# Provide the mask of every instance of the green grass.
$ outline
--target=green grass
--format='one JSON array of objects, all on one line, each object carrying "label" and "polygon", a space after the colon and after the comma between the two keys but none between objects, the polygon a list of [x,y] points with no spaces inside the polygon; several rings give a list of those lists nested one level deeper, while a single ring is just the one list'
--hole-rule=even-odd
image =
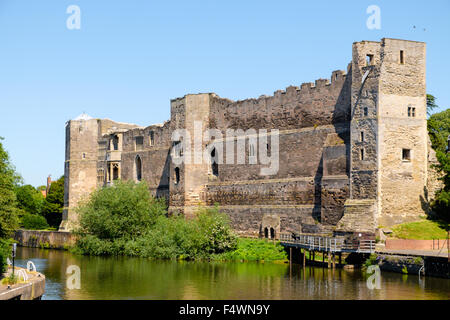
[{"label": "green grass", "polygon": [[424,220],[420,221],[401,224],[392,227],[393,232],[392,237],[400,239],[414,239],[421,240],[442,239],[446,239],[447,237],[448,224],[439,221]]},{"label": "green grass", "polygon": [[211,260],[241,261],[270,261],[285,260],[287,259],[287,255],[283,248],[279,243],[261,239],[238,238],[238,245],[236,250],[228,252],[221,254],[214,255]]}]

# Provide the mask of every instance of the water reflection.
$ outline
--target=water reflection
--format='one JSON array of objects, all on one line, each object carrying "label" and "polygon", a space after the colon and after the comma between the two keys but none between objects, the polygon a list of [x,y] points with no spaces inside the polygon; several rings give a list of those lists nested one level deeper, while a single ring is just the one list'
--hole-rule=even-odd
[{"label": "water reflection", "polygon": [[[152,261],[145,259],[77,256],[64,251],[27,248],[19,248],[16,261],[18,266],[26,266],[27,260],[32,260],[38,270],[46,275],[46,291],[44,299],[384,299],[449,299],[450,279],[428,278],[384,272],[381,273],[381,290],[368,290],[366,283],[366,276],[360,271],[335,270],[312,267],[303,268],[294,264],[291,269],[288,264],[258,263],[217,263],[162,261]],[[67,289],[66,284],[67,277],[66,270],[71,265],[78,265],[81,270],[81,289]]]}]

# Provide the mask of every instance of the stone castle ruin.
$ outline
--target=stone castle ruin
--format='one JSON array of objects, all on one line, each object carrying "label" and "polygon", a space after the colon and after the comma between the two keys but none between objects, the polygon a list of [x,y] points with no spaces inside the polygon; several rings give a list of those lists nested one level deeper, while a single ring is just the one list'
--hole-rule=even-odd
[{"label": "stone castle ruin", "polygon": [[[346,71],[333,71],[330,79],[321,79],[275,92],[273,96],[237,101],[222,98],[213,93],[191,94],[171,100],[171,117],[166,123],[145,127],[102,119],[94,119],[84,115],[66,123],[65,207],[60,230],[71,230],[77,223],[75,208],[79,200],[96,188],[113,184],[116,179],[140,181],[145,180],[154,196],[166,198],[170,213],[180,212],[189,217],[199,205],[208,206],[219,205],[221,210],[230,216],[234,229],[241,234],[276,238],[280,232],[361,232],[374,233],[376,228],[418,219],[424,212],[434,182],[429,163],[434,158],[428,140],[426,121],[426,92],[425,75],[426,43],[385,38],[378,42],[370,41],[354,42],[352,50],[352,60]],[[279,169],[274,175],[260,175],[261,164],[248,164],[249,157],[254,156],[254,146],[246,139],[245,164],[225,163],[184,163],[175,165],[172,158],[184,152],[178,141],[173,141],[172,134],[176,129],[186,129],[193,138],[196,123],[201,122],[204,130],[208,128],[219,129],[225,137],[226,129],[256,129],[279,130]],[[267,139],[267,150],[271,149],[271,140]]]}]

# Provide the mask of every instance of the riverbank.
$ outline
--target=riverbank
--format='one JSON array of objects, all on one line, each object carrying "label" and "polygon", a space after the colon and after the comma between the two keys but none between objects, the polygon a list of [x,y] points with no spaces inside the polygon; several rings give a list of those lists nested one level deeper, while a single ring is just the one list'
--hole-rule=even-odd
[{"label": "riverbank", "polygon": [[405,274],[410,274],[428,276],[450,279],[450,262],[446,256],[427,255],[427,252],[422,251],[398,253],[398,252],[378,251],[367,260],[365,265],[372,264],[377,264],[382,271],[387,271]]},{"label": "riverbank", "polygon": [[[420,300],[448,299],[450,280],[431,277],[419,277],[413,274],[404,275],[391,272],[381,272],[381,289],[370,290],[367,286],[368,275],[361,270],[331,269],[308,266],[304,268],[298,265],[290,267],[288,263],[280,263],[201,261],[159,260],[118,256],[86,256],[76,255],[66,250],[59,250],[19,247],[17,250],[16,265],[24,267],[29,260],[34,262],[38,271],[46,275],[46,291],[42,300],[97,300],[110,299],[165,300],[169,299],[178,300],[237,300],[241,299],[264,300],[387,300],[393,299]],[[67,280],[74,265],[80,267],[80,289],[71,289],[67,287]]]},{"label": "riverbank", "polygon": [[55,249],[68,249],[75,244],[75,236],[69,232],[53,231],[33,230],[29,230],[19,229],[14,232],[13,239],[17,242],[19,246],[36,248]]},{"label": "riverbank", "polygon": [[[237,238],[237,249],[219,254],[214,254],[205,260],[218,261],[287,261],[287,255],[282,246],[277,242],[264,239],[248,238]],[[14,239],[19,246],[32,248],[49,249],[56,249],[69,250],[75,245],[76,241],[75,236],[69,232],[51,231],[27,230],[17,230],[14,235]],[[182,256],[177,260],[184,260]]]},{"label": "riverbank", "polygon": [[[19,279],[13,284],[9,284],[8,281],[11,277],[12,273],[12,267],[9,267],[7,272],[0,278],[0,300],[40,300],[45,292],[45,276],[41,273],[34,271],[29,271],[26,269],[18,267],[15,267],[15,276]],[[24,280],[21,274],[25,275],[26,279]]]}]

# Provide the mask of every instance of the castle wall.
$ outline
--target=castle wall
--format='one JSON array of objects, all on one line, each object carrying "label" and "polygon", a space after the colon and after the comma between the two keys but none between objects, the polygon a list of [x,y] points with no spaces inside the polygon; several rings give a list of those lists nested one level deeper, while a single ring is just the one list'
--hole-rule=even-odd
[{"label": "castle wall", "polygon": [[[146,181],[153,196],[169,198],[170,159],[169,156],[171,140],[170,129],[169,123],[166,123],[162,126],[150,126],[143,129],[139,128],[127,131],[123,135],[123,149],[121,157],[121,179],[138,181],[136,174],[136,160],[138,156],[141,160],[142,168],[141,180]],[[143,144],[142,148],[136,148],[135,141],[137,137],[143,137]]]},{"label": "castle wall", "polygon": [[[171,100],[171,119],[163,124],[145,127],[105,120],[86,120],[69,122],[66,133],[66,208],[73,208],[81,197],[95,188],[114,183],[115,179],[147,181],[151,194],[168,199],[169,213],[181,212],[190,218],[198,206],[219,204],[221,210],[229,214],[234,228],[241,234],[260,236],[272,228],[277,236],[282,231],[323,232],[332,230],[334,225],[343,232],[360,231],[369,232],[379,225],[388,225],[417,218],[423,211],[427,185],[435,188],[429,177],[426,123],[425,69],[425,47],[422,43],[384,38],[381,42],[365,41],[353,43],[352,61],[345,71],[333,71],[330,79],[322,79],[277,91],[273,95],[239,101],[221,98],[213,93],[197,94]],[[278,168],[269,174],[261,173],[273,164],[250,164],[250,160],[261,159],[260,151],[278,154]],[[213,145],[221,159],[216,167],[202,157],[205,146],[211,152]],[[245,139],[244,163],[238,163],[237,142]],[[227,136],[229,129],[246,131],[246,136],[239,138]],[[213,141],[207,141],[203,135],[208,128],[217,130]],[[411,151],[412,158],[403,162],[403,148]],[[231,145],[234,152],[234,158],[223,157]],[[405,63],[398,64],[399,50],[404,51]],[[415,109],[414,117],[407,116],[408,109],[413,105]],[[178,129],[186,130],[184,135],[174,139]],[[254,156],[250,155],[250,144],[254,145]],[[194,159],[196,150],[202,159]],[[194,139],[203,136],[198,145]],[[276,142],[276,130],[278,130],[278,150]],[[263,135],[259,129],[268,130]]]},{"label": "castle wall", "polygon": [[[277,91],[273,96],[234,102],[213,95],[209,122],[211,127],[220,129],[225,140],[229,141],[226,136],[226,129],[258,130],[266,128],[269,132],[266,143],[272,144],[270,129],[279,129],[279,169],[274,175],[266,176],[261,174],[261,168],[269,166],[262,164],[243,165],[237,163],[237,147],[233,145],[235,157],[234,164],[229,164],[224,156],[223,164],[219,164],[219,175],[213,182],[209,182],[202,198],[208,206],[217,203],[229,213],[236,228],[249,231],[251,235],[259,235],[266,216],[274,217],[282,222],[276,229],[280,231],[305,231],[317,229],[316,225],[321,221],[327,224],[336,223],[342,216],[344,203],[349,194],[348,175],[349,130],[351,74],[347,75],[342,71],[334,71],[330,80],[324,79],[317,80],[314,87],[312,83],[302,84],[301,88],[291,86],[284,91]],[[248,141],[246,147],[245,163],[249,164]]]}]

